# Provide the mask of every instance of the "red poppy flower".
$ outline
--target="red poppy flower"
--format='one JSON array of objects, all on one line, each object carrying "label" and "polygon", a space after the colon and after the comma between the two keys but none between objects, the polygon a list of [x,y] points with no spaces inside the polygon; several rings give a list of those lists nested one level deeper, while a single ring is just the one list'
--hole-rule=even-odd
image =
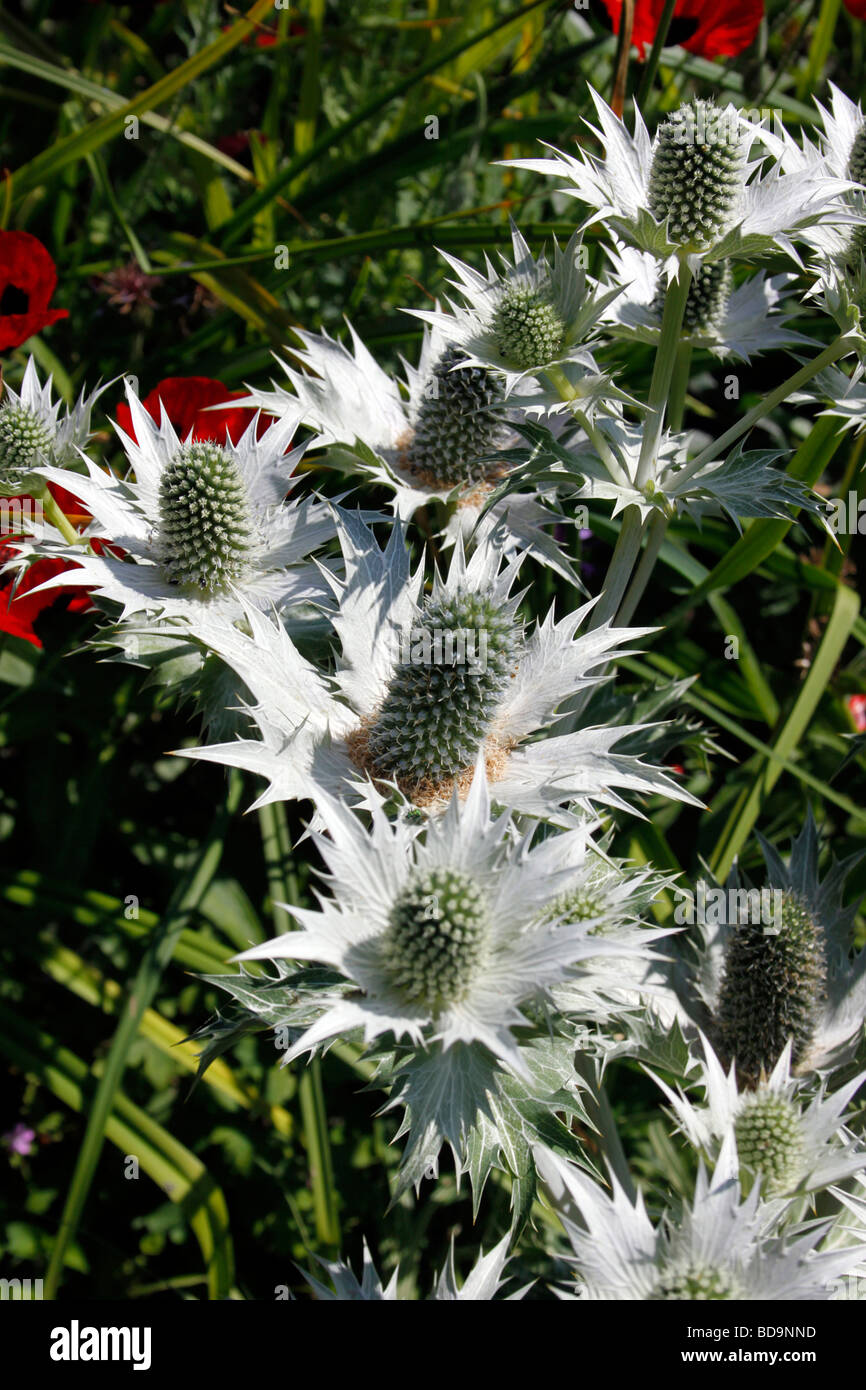
[{"label": "red poppy flower", "polygon": [[866,21],[866,0],[844,0],[845,7],[853,17]]},{"label": "red poppy flower", "polygon": [[847,701],[849,712],[855,727],[858,732],[866,732],[866,695],[862,694],[857,694],[849,697]]},{"label": "red poppy flower", "polygon": [[[24,574],[13,597],[12,591],[13,577],[10,573],[0,583],[0,631],[20,638],[39,648],[43,646],[34,628],[34,624],[42,613],[62,598],[68,598],[67,609],[71,612],[81,613],[92,609],[89,594],[79,588],[52,588],[39,593],[31,592],[48,580],[69,568],[69,563],[61,559],[44,558],[35,561]],[[0,543],[0,564],[9,559],[15,554],[14,548]]]},{"label": "red poppy flower", "polygon": [[[144,398],[142,404],[155,421],[159,423],[161,402],[179,438],[185,440],[192,429],[195,439],[224,443],[227,427],[232,442],[236,443],[254,418],[255,410],[229,407],[224,411],[208,412],[205,407],[235,400],[244,393],[231,391],[219,381],[201,377],[177,377],[164,379]],[[135,440],[130,410],[126,402],[117,406],[117,420],[122,429]],[[260,435],[267,427],[268,421],[260,420]]]},{"label": "red poppy flower", "polygon": [[[668,46],[677,45],[708,59],[739,54],[752,43],[757,33],[764,11],[763,0],[677,0],[667,39]],[[632,41],[644,58],[646,47],[652,45],[664,10],[664,0],[636,0]],[[622,0],[603,0],[615,33],[619,32]],[[856,4],[864,4],[866,0],[851,0]]]},{"label": "red poppy flower", "polygon": [[0,351],[16,347],[46,326],[68,315],[68,310],[48,308],[57,280],[56,267],[48,251],[37,238],[24,231],[0,231]]}]

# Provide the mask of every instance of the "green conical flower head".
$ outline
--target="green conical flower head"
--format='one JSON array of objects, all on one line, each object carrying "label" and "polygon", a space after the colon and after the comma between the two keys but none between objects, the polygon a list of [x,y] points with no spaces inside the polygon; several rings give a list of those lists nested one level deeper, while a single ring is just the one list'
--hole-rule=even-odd
[{"label": "green conical flower head", "polygon": [[498,603],[485,593],[460,590],[428,600],[403,650],[404,659],[393,678],[369,737],[369,752],[376,772],[411,787],[455,777],[471,767],[488,731],[502,695],[517,664],[522,646],[522,629],[513,616],[513,605]]},{"label": "green conical flower head", "polygon": [[[564,892],[553,901],[545,912],[545,919],[550,921],[555,920],[570,923],[590,920],[603,916],[605,909],[605,901],[603,893],[599,891],[589,882]],[[602,934],[604,929],[603,925],[598,925],[590,930],[590,934]]]},{"label": "green conical flower head", "polygon": [[41,418],[27,406],[16,404],[9,404],[0,408],[0,485],[20,482],[32,469],[49,461],[53,435]]},{"label": "green conical flower head", "polygon": [[804,1137],[798,1108],[785,1097],[763,1089],[745,1098],[735,1121],[735,1132],[740,1165],[762,1179],[763,1195],[785,1192],[796,1184],[804,1152]]},{"label": "green conical flower head", "polygon": [[491,465],[480,461],[494,450],[501,426],[496,410],[502,398],[502,387],[493,374],[477,366],[458,366],[467,356],[459,348],[448,347],[434,365],[430,386],[418,413],[413,436],[407,452],[407,465],[413,471],[423,475],[437,486],[446,487],[484,482],[491,473]]},{"label": "green conical flower head", "polygon": [[486,902],[478,885],[465,872],[437,867],[417,875],[404,890],[392,908],[388,929],[383,939],[383,957],[391,982],[406,1000],[436,1013],[462,999],[483,968],[491,924]]},{"label": "green conical flower head", "polygon": [[182,446],[163,471],[159,490],[160,544],[163,564],[172,582],[193,585],[209,594],[243,578],[255,540],[246,489],[235,460],[226,450],[211,442],[193,441]]},{"label": "green conical flower head", "polygon": [[506,292],[497,307],[492,326],[499,350],[506,362],[520,370],[527,371],[543,366],[557,358],[562,349],[565,336],[565,325],[548,292],[526,286],[515,285]]},{"label": "green conical flower head", "polygon": [[745,169],[744,143],[731,109],[718,109],[712,102],[694,100],[672,114],[660,127],[649,179],[648,202],[653,217],[663,224],[669,217],[669,235],[673,242],[696,247],[706,246],[718,240],[733,221],[744,185]]},{"label": "green conical flower head", "polygon": [[762,1072],[770,1073],[791,1036],[793,1040],[792,1060],[796,1063],[805,1055],[813,1038],[825,984],[826,963],[820,932],[806,904],[789,889],[782,898],[781,924],[777,933],[767,933],[761,924],[741,924],[734,931],[727,949],[719,998],[717,1022],[721,1045],[729,1061],[735,1059],[739,1076],[748,1085],[756,1085]]},{"label": "green conical flower head", "polygon": [[653,1301],[681,1300],[690,1301],[727,1301],[740,1299],[743,1295],[736,1282],[727,1270],[691,1264],[683,1268],[666,1271],[657,1282],[650,1296]]},{"label": "green conical flower head", "polygon": [[[704,263],[694,276],[688,292],[683,319],[683,332],[691,334],[708,333],[718,329],[723,319],[732,286],[733,277],[730,261]],[[660,282],[652,307],[660,323],[664,308],[666,285]]]},{"label": "green conical flower head", "polygon": [[866,122],[862,122],[857,131],[851,149],[847,171],[847,177],[853,182],[866,186]]}]

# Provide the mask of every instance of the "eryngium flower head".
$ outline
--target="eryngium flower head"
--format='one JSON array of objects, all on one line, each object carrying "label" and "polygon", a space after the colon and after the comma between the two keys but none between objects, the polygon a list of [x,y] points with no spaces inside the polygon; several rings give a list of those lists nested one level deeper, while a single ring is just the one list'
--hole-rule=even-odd
[{"label": "eryngium flower head", "polygon": [[583,1296],[589,1300],[786,1301],[827,1300],[833,1295],[832,1281],[862,1260],[863,1244],[844,1250],[828,1249],[825,1241],[831,1221],[786,1228],[789,1204],[781,1200],[761,1201],[757,1183],[742,1201],[733,1136],[723,1142],[711,1180],[701,1163],[691,1204],[685,1206],[676,1225],[668,1217],[654,1227],[640,1195],[632,1201],[614,1176],[610,1194],[585,1174],[546,1150],[536,1150],[537,1169],[546,1183],[570,1241]]},{"label": "eryngium flower head", "polygon": [[[795,279],[789,275],[768,276],[760,270],[735,287],[731,261],[704,262],[694,277],[688,294],[681,337],[683,342],[704,349],[721,358],[732,357],[748,362],[752,356],[783,346],[812,341],[786,326],[791,315],[780,309],[784,289]],[[608,330],[618,337],[635,338],[654,345],[659,341],[665,292],[664,278],[659,271],[658,260],[651,254],[620,244],[607,250],[612,263],[612,282],[624,287],[621,294],[603,311]]]},{"label": "eryngium flower head", "polygon": [[603,220],[608,231],[661,260],[667,283],[676,275],[678,260],[685,259],[694,273],[706,262],[729,258],[750,259],[777,246],[798,259],[791,240],[818,223],[851,221],[842,201],[849,180],[827,178],[825,171],[803,166],[784,174],[778,158],[767,171],[764,157],[751,158],[751,146],[766,134],[728,106],[723,109],[702,101],[691,102],[663,122],[652,142],[639,112],[635,113],[634,136],[596,93],[591,91],[601,129],[590,127],[605,147],[603,159],[581,151],[574,155],[552,149],[553,158],[512,160],[505,162],[566,181],[562,191],[579,199],[591,209],[582,226]]},{"label": "eryngium flower head", "polygon": [[670,1102],[680,1127],[689,1142],[709,1160],[714,1161],[725,1138],[734,1134],[744,1188],[758,1178],[763,1196],[786,1196],[820,1190],[863,1169],[866,1152],[843,1125],[844,1112],[866,1078],[864,1072],[828,1096],[824,1082],[817,1091],[805,1082],[790,1076],[791,1042],[787,1043],[770,1075],[763,1077],[755,1089],[744,1090],[738,1086],[734,1065],[726,1073],[708,1040],[701,1035],[700,1075],[689,1079],[689,1088],[702,1087],[705,1104],[699,1105],[679,1089],[676,1093],[656,1075],[655,1079]]},{"label": "eryngium flower head", "polygon": [[[535,827],[520,837],[509,813],[491,814],[489,786],[482,775],[476,775],[464,803],[455,793],[442,816],[428,822],[423,838],[412,820],[390,820],[383,808],[374,808],[370,831],[346,806],[324,794],[316,805],[327,834],[310,832],[329,870],[330,899],[320,898],[320,911],[287,907],[303,928],[252,947],[236,959],[316,961],[337,971],[356,987],[351,992],[325,987],[315,1001],[310,1026],[286,1054],[286,1062],[315,1048],[322,1040],[361,1028],[367,1043],[384,1033],[433,1050],[438,1043],[445,1051],[459,1043],[482,1046],[518,1075],[526,1072],[512,1030],[529,1024],[520,1006],[543,998],[585,958],[638,953],[630,933],[623,947],[614,929],[602,937],[591,936],[591,922],[548,911],[567,888],[580,888],[591,869],[585,825],[532,845]],[[656,939],[657,931],[643,933],[645,942]]]},{"label": "eryngium flower head", "polygon": [[693,799],[659,770],[614,750],[621,740],[642,732],[641,724],[563,731],[556,713],[569,696],[598,683],[597,668],[615,660],[645,629],[612,629],[607,623],[578,637],[590,604],[556,621],[552,612],[527,633],[518,615],[518,599],[510,596],[523,555],[503,563],[498,535],[480,544],[468,560],[458,542],[446,578],[437,572],[429,598],[422,598],[422,566],[412,575],[402,526],[395,526],[384,552],[369,527],[342,511],[337,522],[346,564],[346,583],[331,578],[338,605],[333,622],[342,650],[332,684],[305,661],[279,626],[249,611],[250,635],[221,625],[198,626],[198,635],[244,680],[256,702],[251,712],[264,741],[246,740],[191,751],[194,755],[255,770],[271,780],[262,800],[315,796],[321,788],[338,797],[350,793],[374,803],[399,791],[406,802],[437,812],[445,808],[455,787],[464,795],[481,754],[497,801],[536,816],[557,816],[565,803],[625,805],[615,788]]},{"label": "eryngium flower head", "polygon": [[62,466],[74,461],[78,449],[86,444],[90,434],[90,419],[94,403],[107,387],[103,386],[87,396],[82,392],[74,406],[60,417],[61,401],[52,403],[52,379],[49,375],[44,387],[40,385],[34,359],[28,360],[19,394],[4,382],[0,416],[0,495],[27,491],[40,481],[32,475],[38,467],[50,464]]},{"label": "eryngium flower head", "polygon": [[746,134],[732,108],[720,109],[712,102],[694,99],[674,112],[659,128],[648,182],[648,205],[656,221],[666,225],[670,240],[688,249],[699,250],[718,241],[735,221],[744,189],[746,164]]},{"label": "eryngium flower head", "polygon": [[304,347],[293,354],[306,370],[301,371],[278,358],[291,389],[253,390],[238,405],[257,405],[269,414],[301,420],[316,432],[311,447],[325,447],[334,463],[370,478],[393,493],[392,509],[400,519],[409,519],[417,508],[439,501],[449,509],[444,534],[448,542],[505,526],[505,547],[528,552],[575,584],[579,581],[560,547],[544,529],[564,519],[535,492],[509,498],[481,514],[491,492],[510,466],[506,451],[521,441],[514,428],[531,404],[543,411],[545,399],[533,384],[530,394],[505,401],[501,379],[472,357],[467,346],[448,340],[438,328],[426,328],[417,368],[404,361],[405,384],[380,368],[350,323],[351,350],[328,336],[298,332]]},{"label": "eryngium flower head", "polygon": [[[98,537],[104,543],[99,554],[85,545],[69,545],[47,528],[37,553],[67,558],[71,566],[47,584],[89,586],[97,596],[120,606],[123,620],[140,613],[156,620],[180,620],[192,628],[203,616],[230,624],[243,615],[243,602],[280,611],[327,594],[318,569],[305,558],[334,534],[330,508],[316,500],[283,501],[296,480],[292,475],[304,447],[286,453],[297,421],[284,420],[257,439],[255,420],[236,444],[178,438],[165,413],[159,426],[126,386],[136,441],[117,428],[133,475],[122,480],[87,460],[88,476],[71,475],[55,467],[39,467],[38,474],[54,484],[68,484],[94,518],[83,538]],[[118,558],[107,546],[117,547],[127,558]]]},{"label": "eryngium flower head", "polygon": [[[792,1064],[797,1075],[829,1072],[850,1060],[858,1048],[866,1018],[866,950],[853,954],[853,926],[859,901],[842,906],[844,882],[863,854],[855,854],[840,863],[833,858],[823,879],[818,876],[818,832],[810,809],[801,833],[794,840],[787,865],[774,847],[758,834],[767,867],[767,885],[759,892],[735,869],[719,894],[735,907],[689,928],[688,934],[676,939],[677,962],[670,979],[672,991],[660,1013],[670,1021],[675,1014],[686,1029],[696,1026],[712,1039],[717,1052],[736,1064],[741,1084],[753,1088],[763,1072],[771,1074],[789,1038],[793,1051]],[[757,903],[763,893],[771,903],[776,892],[781,900],[781,932],[775,934],[775,912],[763,923]],[[751,896],[756,905],[748,910],[752,924],[741,924],[742,909]],[[736,996],[738,988],[749,995],[751,1007]]]},{"label": "eryngium flower head", "polygon": [[454,257],[441,253],[456,277],[451,282],[465,303],[448,305],[448,311],[426,310],[411,311],[464,351],[469,362],[492,373],[503,385],[506,398],[519,390],[533,392],[524,403],[536,413],[561,405],[558,393],[545,380],[528,381],[553,365],[568,365],[570,382],[584,409],[591,409],[606,398],[618,398],[620,394],[600,370],[589,349],[603,311],[620,292],[618,286],[599,292],[580,265],[581,239],[575,233],[563,252],[555,242],[552,268],[542,254],[537,261],[516,226],[512,223],[512,259],[503,256],[499,272],[487,258],[482,273]]}]

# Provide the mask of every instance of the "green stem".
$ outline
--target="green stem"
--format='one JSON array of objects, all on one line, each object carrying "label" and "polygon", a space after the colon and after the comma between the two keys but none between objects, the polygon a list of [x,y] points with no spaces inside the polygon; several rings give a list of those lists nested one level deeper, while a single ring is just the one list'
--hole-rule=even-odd
[{"label": "green stem", "polygon": [[662,513],[656,511],[649,524],[646,547],[617,614],[617,626],[626,626],[630,621],[645,591],[654,568],[667,532],[668,520]]},{"label": "green stem", "polygon": [[853,349],[855,345],[854,335],[842,334],[817,357],[802,367],[749,411],[732,427],[689,462],[677,476],[680,483],[688,480],[705,464],[723,455],[727,448],[791,395],[826,367]]},{"label": "green stem", "polygon": [[572,416],[586,434],[614,481],[623,486],[630,486],[630,481],[611,447],[602,434],[577,403],[581,398],[578,391],[569,381],[561,367],[554,364],[545,368],[545,373],[562,400],[570,404]]},{"label": "green stem", "polygon": [[682,428],[689,377],[692,352],[691,343],[680,342],[677,350],[670,392],[668,411],[669,426],[672,431],[679,432]]},{"label": "green stem", "polygon": [[201,901],[218,867],[228,825],[241,800],[242,782],[240,774],[233,770],[230,774],[226,799],[214,818],[213,824],[194,861],[172,895],[162,923],[156,930],[137,972],[119,1021],[89,1113],[85,1133],[70,1185],[45,1280],[44,1297],[49,1300],[55,1297],[63,1272],[66,1252],[76,1233],[99,1161],[117,1093],[125,1069],[129,1051],[138,1033],[142,1018],[152,1003],[166,967],[172,958],[175,946],[191,914]]},{"label": "green stem", "polygon": [[72,544],[82,544],[82,537],[71,524],[59,505],[46,486],[40,494],[35,495],[35,499],[41,504],[44,515],[50,522],[63,536],[66,541]]},{"label": "green stem", "polygon": [[[339,1250],[340,1236],[335,1185],[320,1059],[314,1058],[299,1076],[299,1098],[304,1137],[307,1152],[317,1234],[321,1244],[333,1251]],[[293,926],[278,903],[296,904],[300,902],[299,886],[292,867],[292,849],[284,803],[276,802],[259,807],[260,829],[272,907],[272,916],[276,934],[280,935]]]},{"label": "green stem", "polygon": [[656,457],[680,343],[685,309],[692,278],[691,271],[685,263],[681,261],[676,279],[668,285],[660,334],[648,398],[648,414],[644,426],[640,454],[635,481],[638,488],[643,488],[649,480]]},{"label": "green stem", "polygon": [[646,63],[644,71],[635,100],[636,107],[642,111],[652,86],[658,67],[661,53],[665,45],[676,4],[676,0],[665,0],[665,6],[655,36],[649,58]]},{"label": "green stem", "polygon": [[607,571],[601,596],[592,611],[589,630],[595,629],[616,615],[630,578],[639,553],[644,529],[639,508],[630,505],[625,510],[619,536]]}]

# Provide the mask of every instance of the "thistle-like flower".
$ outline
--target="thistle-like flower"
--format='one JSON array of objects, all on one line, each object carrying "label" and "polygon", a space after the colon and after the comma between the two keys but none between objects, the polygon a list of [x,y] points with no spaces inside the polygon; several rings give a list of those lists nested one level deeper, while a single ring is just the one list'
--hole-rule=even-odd
[{"label": "thistle-like flower", "polygon": [[19,394],[4,382],[4,394],[0,410],[0,493],[12,494],[26,492],[41,486],[41,480],[35,476],[36,470],[45,465],[64,467],[75,460],[78,449],[85,445],[90,435],[90,421],[94,403],[107,387],[103,385],[88,395],[82,392],[72,409],[67,408],[61,418],[61,401],[52,402],[52,377],[41,386],[33,357],[28,360]]},{"label": "thistle-like flower", "polygon": [[[536,261],[522,235],[512,222],[512,262],[502,256],[502,272],[498,272],[486,257],[484,274],[444,252],[440,253],[457,276],[451,283],[465,300],[464,306],[449,304],[450,312],[418,310],[413,315],[429,323],[466,355],[466,364],[491,373],[503,383],[505,397],[530,385],[528,378],[537,377],[548,367],[569,364],[579,369],[573,375],[576,397],[583,405],[618,394],[600,370],[587,345],[598,326],[603,312],[621,292],[619,285],[598,293],[578,263],[582,245],[576,232],[563,252],[555,242],[552,268],[542,254]],[[532,407],[536,412],[560,405],[558,393],[539,383],[532,389],[539,394]]]},{"label": "thistle-like flower", "polygon": [[[692,280],[686,303],[681,341],[696,348],[703,348],[719,358],[734,358],[747,362],[755,355],[781,347],[808,343],[812,340],[786,326],[791,315],[779,308],[784,291],[794,277],[787,275],[768,277],[761,270],[735,287],[731,260],[705,263]],[[623,287],[622,293],[603,311],[608,331],[617,337],[635,339],[655,345],[659,341],[664,301],[664,284],[660,280],[658,261],[651,254],[623,244],[607,250],[613,265],[613,281]]]},{"label": "thistle-like flower", "polygon": [[[85,544],[71,546],[47,527],[38,548],[22,546],[22,554],[59,556],[70,561],[70,567],[41,587],[72,585],[91,587],[96,596],[120,606],[123,619],[142,612],[164,621],[178,619],[193,627],[201,617],[231,623],[243,614],[242,603],[281,610],[325,595],[324,581],[306,557],[334,534],[328,505],[313,500],[283,502],[294,481],[292,473],[303,452],[303,446],[286,454],[297,420],[285,419],[257,440],[255,420],[237,444],[179,439],[166,415],[158,427],[128,385],[127,394],[138,443],[116,426],[135,479],[122,480],[87,459],[88,475],[74,475],[74,492],[94,518],[82,539],[101,538],[100,554]],[[70,475],[58,467],[38,467],[37,474],[51,483],[70,484]]]},{"label": "thistle-like flower", "polygon": [[753,142],[763,133],[729,106],[721,108],[713,103],[694,99],[666,118],[652,141],[638,111],[633,137],[598,94],[590,90],[602,129],[591,128],[605,146],[604,158],[553,151],[554,158],[517,159],[507,163],[566,181],[563,190],[591,208],[583,226],[602,220],[615,235],[661,260],[668,283],[682,258],[695,274],[707,263],[756,256],[777,246],[799,260],[791,239],[818,222],[846,217],[839,201],[848,181],[828,179],[805,167],[785,174],[777,160],[768,172],[763,172],[764,158],[750,159]]},{"label": "thistle-like flower", "polygon": [[866,1151],[845,1128],[842,1118],[849,1103],[866,1079],[864,1072],[828,1096],[824,1084],[815,1095],[790,1075],[792,1044],[790,1038],[770,1075],[761,1081],[755,1090],[739,1090],[733,1063],[726,1074],[709,1041],[703,1036],[701,1068],[696,1083],[704,1089],[705,1105],[697,1106],[680,1090],[677,1094],[658,1077],[654,1078],[669,1100],[681,1128],[691,1145],[713,1160],[727,1135],[734,1134],[743,1186],[759,1178],[762,1196],[784,1196],[815,1191],[855,1174],[866,1166]]},{"label": "thistle-like flower", "polygon": [[[218,624],[198,627],[198,636],[241,677],[257,701],[250,712],[263,738],[191,750],[191,755],[248,768],[268,777],[271,785],[260,801],[317,796],[320,789],[345,797],[351,781],[363,799],[374,802],[398,789],[407,802],[436,812],[446,806],[455,787],[464,794],[481,753],[497,802],[542,817],[557,817],[565,804],[625,806],[616,789],[663,794],[691,802],[689,793],[638,757],[616,753],[616,745],[645,726],[621,725],[557,733],[557,712],[570,696],[599,682],[594,670],[618,659],[647,629],[613,629],[608,623],[576,637],[590,604],[555,622],[553,612],[527,636],[511,591],[523,556],[503,562],[497,536],[479,545],[468,560],[457,543],[446,579],[437,575],[430,595],[423,599],[421,566],[412,576],[402,528],[396,524],[384,552],[369,527],[341,512],[338,527],[345,560],[346,583],[330,578],[339,603],[333,621],[343,652],[334,677],[338,692],[301,656],[279,626],[249,610],[250,635]],[[531,743],[530,736],[541,729],[549,736]]]},{"label": "thistle-like flower", "polygon": [[789,1205],[782,1200],[761,1201],[756,1183],[743,1201],[739,1185],[737,1154],[732,1135],[723,1142],[711,1180],[701,1163],[692,1203],[684,1209],[678,1226],[666,1222],[653,1226],[640,1195],[632,1202],[614,1176],[610,1195],[586,1175],[548,1151],[536,1151],[536,1166],[547,1187],[571,1244],[582,1296],[590,1300],[705,1301],[785,1301],[828,1300],[833,1294],[832,1281],[860,1262],[863,1244],[842,1250],[819,1248],[833,1222],[810,1223],[808,1227],[784,1230]]},{"label": "thistle-like flower", "polygon": [[[394,1085],[388,1108],[401,1104],[407,1111],[400,1132],[410,1134],[400,1185],[408,1186],[436,1166],[442,1145],[452,1147],[458,1173],[471,1170],[477,1196],[491,1165],[509,1148],[511,1128],[517,1123],[524,1143],[534,1129],[529,1111],[509,1116],[516,1084],[527,1103],[533,1094],[547,1118],[546,1095],[578,1082],[571,1071],[569,1042],[562,1041],[558,1063],[526,1046],[536,1038],[545,1050],[555,1048],[546,1025],[538,1026],[538,1010],[556,985],[573,976],[583,960],[608,958],[614,968],[583,983],[601,1010],[605,985],[612,988],[617,960],[640,953],[646,961],[661,930],[620,933],[607,916],[573,918],[565,904],[591,882],[593,857],[587,824],[532,843],[537,827],[521,835],[509,813],[491,814],[489,786],[479,768],[464,803],[456,793],[442,816],[428,823],[423,838],[415,821],[390,819],[382,808],[373,809],[369,831],[346,805],[320,793],[316,808],[327,834],[310,831],[328,870],[329,899],[321,895],[319,911],[287,907],[302,927],[243,952],[237,959],[310,961],[337,972],[330,983],[308,993],[306,1019],[294,998],[288,1022],[304,1030],[284,1054],[287,1063],[337,1036],[360,1036],[367,1045],[388,1037],[386,1071]],[[485,1131],[483,1163],[473,1143]]]},{"label": "thistle-like flower", "polygon": [[[334,1262],[317,1257],[318,1262],[327,1273],[331,1283],[330,1288],[304,1271],[304,1277],[319,1301],[399,1301],[399,1268],[395,1270],[387,1286],[383,1285],[365,1240],[363,1248],[363,1267],[360,1282],[346,1261]],[[462,1285],[458,1284],[454,1262],[454,1250],[452,1241],[448,1260],[441,1272],[429,1301],[491,1301],[504,1283],[503,1274],[508,1258],[510,1235],[506,1235],[485,1257],[482,1248],[475,1264]],[[519,1290],[511,1299],[522,1299],[525,1290]]]},{"label": "thistle-like flower", "polygon": [[[770,924],[740,903],[759,891],[743,884],[735,871],[727,882],[727,901],[736,903],[735,911],[724,911],[690,930],[673,977],[675,1009],[685,1027],[696,1025],[707,1034],[726,1065],[734,1061],[741,1085],[753,1088],[773,1072],[790,1039],[794,1074],[829,1073],[855,1056],[866,1019],[866,950],[852,957],[852,929],[858,903],[842,907],[842,893],[847,875],[862,856],[856,854],[839,863],[834,858],[824,879],[818,877],[818,837],[811,809],[802,830],[794,841],[787,866],[769,843],[759,836],[768,871],[768,885],[763,892],[777,895]],[[689,948],[695,952],[695,964],[686,959]]]},{"label": "thistle-like flower", "polygon": [[417,368],[404,361],[406,383],[393,379],[379,366],[349,323],[352,351],[328,336],[298,332],[304,347],[294,353],[308,371],[302,373],[277,357],[292,390],[275,386],[273,392],[253,389],[238,404],[258,406],[271,415],[301,419],[316,432],[314,446],[327,448],[329,461],[363,474],[392,492],[394,514],[407,521],[418,508],[436,501],[453,505],[444,533],[448,542],[476,531],[479,540],[503,524],[509,546],[526,550],[576,584],[576,574],[546,529],[564,518],[537,493],[510,497],[481,516],[491,492],[508,470],[507,450],[520,442],[514,428],[531,405],[544,409],[540,388],[506,401],[502,376],[472,359],[464,348],[445,338],[438,328],[425,330]]}]

